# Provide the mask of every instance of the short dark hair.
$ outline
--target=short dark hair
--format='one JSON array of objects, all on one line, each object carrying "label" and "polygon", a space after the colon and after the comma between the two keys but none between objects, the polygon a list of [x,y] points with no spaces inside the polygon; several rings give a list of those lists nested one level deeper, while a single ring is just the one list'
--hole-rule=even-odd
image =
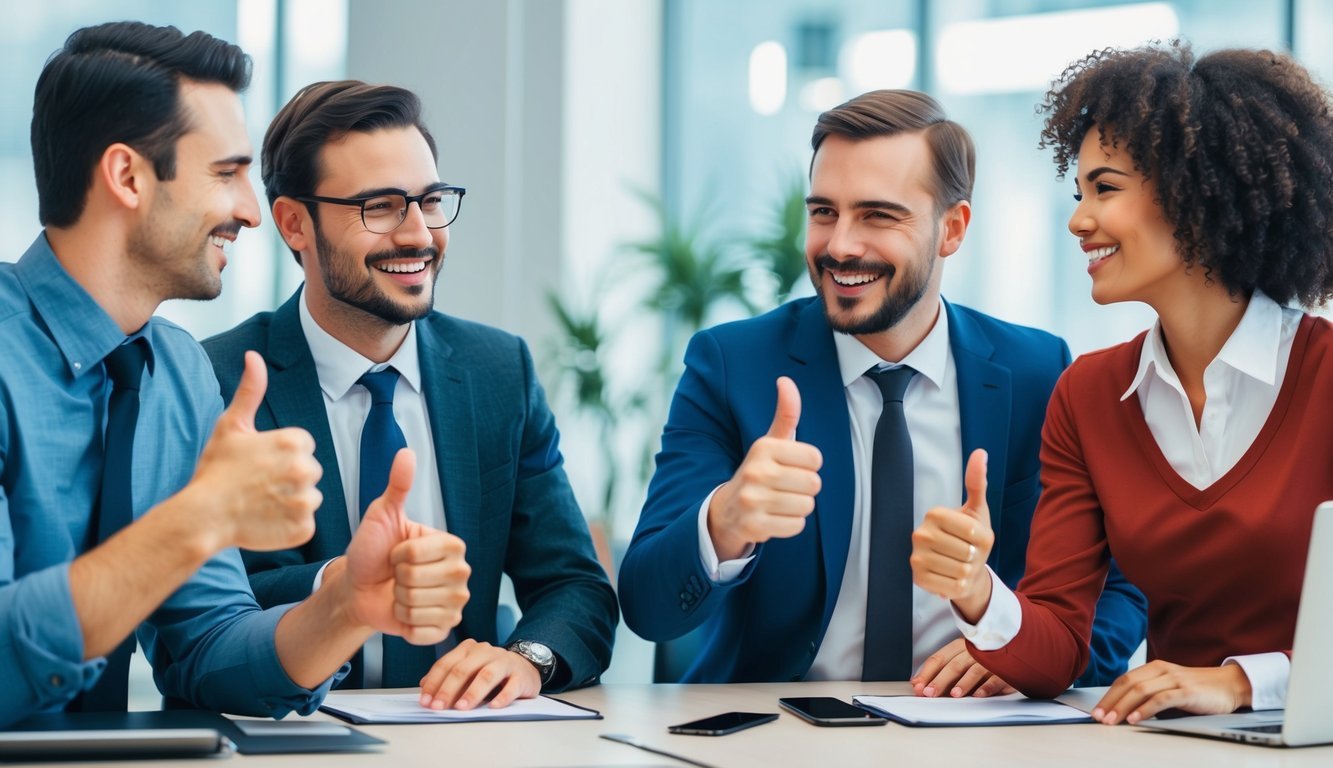
[{"label": "short dark hair", "polygon": [[975,149],[970,135],[961,125],[948,119],[939,103],[927,94],[908,90],[876,90],[861,95],[819,115],[812,137],[812,147],[816,154],[828,135],[838,135],[855,141],[904,133],[922,132],[931,151],[934,173],[934,195],[936,211],[939,215],[958,202],[971,199],[975,174]]},{"label": "short dark hair", "polygon": [[[420,99],[411,91],[396,86],[367,84],[356,80],[317,82],[301,90],[286,104],[270,124],[263,141],[261,165],[261,174],[270,208],[279,196],[298,197],[312,194],[321,179],[320,152],[325,145],[338,140],[352,132],[367,133],[381,129],[415,127],[426,141],[434,158],[438,160],[436,144],[423,119]],[[305,203],[313,219],[318,223],[317,208],[313,203]],[[297,263],[301,263],[300,254],[293,250]]]},{"label": "short dark hair", "polygon": [[1128,50],[1103,49],[1072,64],[1056,80],[1040,108],[1047,116],[1040,146],[1053,147],[1058,174],[1062,179],[1076,159],[1087,132],[1097,128],[1104,146],[1124,145],[1136,169],[1154,181],[1163,215],[1172,226],[1183,261],[1199,265],[1233,294],[1251,294],[1256,287],[1281,304],[1296,299],[1308,306],[1333,298],[1333,125],[1328,94],[1289,56],[1265,50],[1223,49],[1195,59],[1189,45],[1180,40]]},{"label": "short dark hair", "polygon": [[176,141],[191,128],[179,98],[182,79],[222,84],[240,93],[249,85],[251,61],[240,48],[201,31],[186,35],[173,26],[161,27],[126,21],[86,27],[73,32],[47,62],[36,84],[31,132],[31,140],[39,204],[39,220],[44,226],[67,227],[78,221],[84,209],[95,166],[106,148],[121,141],[151,161],[158,180],[175,178]]}]

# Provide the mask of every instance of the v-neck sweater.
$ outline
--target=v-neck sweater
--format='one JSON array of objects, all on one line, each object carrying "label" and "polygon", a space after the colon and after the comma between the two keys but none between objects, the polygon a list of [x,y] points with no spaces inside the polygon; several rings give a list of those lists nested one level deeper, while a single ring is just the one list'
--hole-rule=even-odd
[{"label": "v-neck sweater", "polygon": [[1113,555],[1126,577],[1148,597],[1148,657],[1189,666],[1216,666],[1229,656],[1291,650],[1313,514],[1317,504],[1333,496],[1333,324],[1307,315],[1296,333],[1283,385],[1260,433],[1235,466],[1209,487],[1197,489],[1174,472],[1148,429],[1138,398],[1119,399],[1134,376],[1146,333],[1129,342],[1078,358],[1057,383],[1048,410],[1041,451],[1043,492],[1033,519],[1026,573],[1017,590],[1022,613],[1021,629],[1007,645],[995,651],[971,650],[985,666],[1029,696],[1054,696],[1066,689],[1086,666],[1095,606]]}]

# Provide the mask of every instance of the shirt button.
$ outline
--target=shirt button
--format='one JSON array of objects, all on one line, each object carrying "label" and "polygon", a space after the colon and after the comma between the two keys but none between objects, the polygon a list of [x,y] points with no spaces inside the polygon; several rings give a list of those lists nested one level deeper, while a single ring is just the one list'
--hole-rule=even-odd
[{"label": "shirt button", "polygon": [[812,641],[809,645],[809,653],[816,656],[818,647],[816,642]]},{"label": "shirt button", "polygon": [[76,361],[72,363],[72,367],[77,371],[77,370],[81,370],[82,366],[81,362]]},{"label": "shirt button", "polygon": [[50,676],[49,681],[52,687],[58,688],[63,687],[64,681],[62,677],[58,674],[54,674]]}]

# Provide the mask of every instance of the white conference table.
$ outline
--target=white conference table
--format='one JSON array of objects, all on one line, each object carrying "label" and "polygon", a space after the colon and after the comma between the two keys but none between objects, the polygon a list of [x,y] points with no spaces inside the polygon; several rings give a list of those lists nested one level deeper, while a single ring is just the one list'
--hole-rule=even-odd
[{"label": "white conference table", "polygon": [[[849,701],[853,695],[907,693],[904,683],[809,682],[781,684],[685,685],[612,684],[561,694],[558,698],[602,712],[604,720],[469,723],[356,727],[388,742],[379,752],[273,756],[237,756],[214,764],[246,768],[328,766],[392,766],[396,768],[478,766],[549,768],[569,766],[684,766],[680,762],[597,737],[603,733],[627,733],[648,744],[712,766],[818,766],[822,768],[855,768],[861,766],[1027,766],[1137,766],[1170,765],[1251,768],[1333,765],[1333,746],[1277,749],[1160,733],[1130,726],[1072,725],[969,728],[909,728],[895,723],[874,727],[815,727],[784,711],[777,721],[718,738],[668,734],[667,726],[729,711],[779,712],[779,696],[835,696]],[[200,761],[153,761],[154,767],[199,766]]]}]

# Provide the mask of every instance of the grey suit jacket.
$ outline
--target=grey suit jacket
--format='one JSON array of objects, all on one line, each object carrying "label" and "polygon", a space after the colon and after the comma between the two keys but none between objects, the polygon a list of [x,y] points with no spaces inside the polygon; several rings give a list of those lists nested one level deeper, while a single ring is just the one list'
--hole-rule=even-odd
[{"label": "grey suit jacket", "polygon": [[[505,332],[435,312],[416,324],[422,380],[444,501],[447,530],[464,540],[472,572],[468,585],[471,595],[455,635],[495,644],[512,639],[536,640],[549,646],[560,657],[557,673],[544,690],[555,691],[594,683],[609,663],[618,610],[613,590],[595,556],[586,524],[565,477],[556,428],[524,341]],[[298,548],[275,552],[242,552],[255,594],[263,607],[299,601],[310,595],[316,573],[330,559],[343,553],[350,540],[347,505],[314,362],[299,321],[299,291],[274,312],[257,314],[234,329],[204,341],[227,402],[238,385],[246,349],[258,351],[267,362],[269,380],[265,398],[256,418],[257,429],[299,426],[311,432],[324,473],[318,487],[323,495],[312,540]],[[522,616],[511,638],[496,638],[496,616],[501,572],[511,576]],[[361,680],[356,668],[348,679]]]}]

